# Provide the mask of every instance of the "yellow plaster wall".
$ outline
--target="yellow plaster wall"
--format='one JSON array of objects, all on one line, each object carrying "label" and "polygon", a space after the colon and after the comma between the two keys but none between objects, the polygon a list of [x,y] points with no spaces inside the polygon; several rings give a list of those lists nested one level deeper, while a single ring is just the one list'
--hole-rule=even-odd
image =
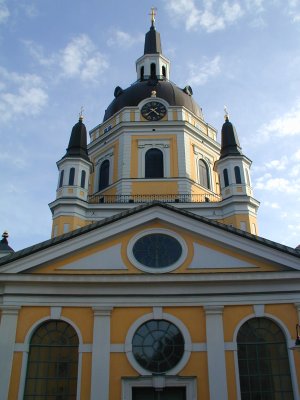
[{"label": "yellow plaster wall", "polygon": [[122,388],[121,381],[121,377],[137,377],[138,373],[132,368],[127,358],[126,354],[122,353],[111,353],[110,360],[110,379],[109,398],[112,400],[121,399],[121,394]]},{"label": "yellow plaster wall", "polygon": [[136,308],[114,308],[111,315],[111,343],[114,344],[125,343],[126,336],[130,327],[136,320],[144,315],[151,313],[154,309],[151,307],[138,307]]},{"label": "yellow plaster wall", "polygon": [[209,400],[209,388],[208,375],[208,371],[207,352],[195,352],[191,354],[191,355],[189,360],[187,364],[179,374],[181,376],[196,376],[197,380],[197,400]]},{"label": "yellow plaster wall", "polygon": [[70,320],[77,326],[81,333],[82,337],[83,343],[93,343],[93,323],[94,317],[92,309],[88,307],[63,307],[61,315],[66,318]]},{"label": "yellow plaster wall", "polygon": [[251,227],[252,223],[255,223],[258,234],[257,222],[256,217],[252,216],[248,214],[236,214],[229,217],[222,219],[218,221],[228,225],[232,225],[237,228],[241,230],[241,222],[245,222],[246,224],[246,228],[247,232],[251,233]]},{"label": "yellow plaster wall", "polygon": [[13,363],[12,367],[11,378],[9,388],[8,400],[14,400],[18,399],[18,395],[20,380],[22,363],[22,359],[23,353],[19,352],[15,352],[13,358]]},{"label": "yellow plaster wall", "polygon": [[54,227],[57,226],[57,236],[63,234],[64,232],[64,224],[69,224],[69,232],[74,230],[78,228],[78,227],[82,227],[87,225],[91,223],[91,221],[88,221],[84,219],[80,218],[76,216],[60,216],[58,217],[53,219],[52,228],[52,238],[54,234]]},{"label": "yellow plaster wall", "polygon": [[81,399],[90,399],[91,387],[91,381],[92,361],[92,353],[82,353],[82,363],[81,384]]},{"label": "yellow plaster wall", "polygon": [[273,315],[283,322],[283,323],[288,329],[292,337],[292,338],[296,339],[295,334],[295,326],[298,321],[298,315],[295,307],[294,304],[270,304],[265,306],[265,313]]},{"label": "yellow plaster wall", "polygon": [[142,195],[165,194],[177,194],[178,192],[178,186],[177,182],[173,181],[165,182],[167,181],[154,181],[148,180],[150,181],[146,181],[134,182],[132,184],[132,195]]},{"label": "yellow plaster wall", "polygon": [[224,334],[224,338],[225,342],[232,342],[234,338],[233,337],[235,331],[237,326],[243,318],[244,318],[253,314],[253,307],[249,305],[241,305],[239,306],[226,306],[224,307],[223,316]]},{"label": "yellow plaster wall", "polygon": [[19,314],[16,333],[16,343],[23,343],[28,332],[36,322],[44,318],[50,318],[50,307],[21,307]]},{"label": "yellow plaster wall", "polygon": [[192,342],[206,342],[206,326],[205,315],[204,311],[202,307],[164,307],[162,312],[170,314],[182,321],[187,328],[191,336]]},{"label": "yellow plaster wall", "polygon": [[237,398],[237,392],[236,385],[235,372],[234,351],[226,351],[225,353],[226,371],[227,379],[227,383],[228,399],[232,400],[236,400]]}]

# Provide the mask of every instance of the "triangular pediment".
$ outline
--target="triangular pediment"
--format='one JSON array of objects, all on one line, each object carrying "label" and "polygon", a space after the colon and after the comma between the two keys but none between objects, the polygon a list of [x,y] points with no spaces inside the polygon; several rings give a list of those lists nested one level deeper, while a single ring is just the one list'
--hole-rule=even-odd
[{"label": "triangular pediment", "polygon": [[[143,207],[110,219],[101,224],[96,224],[70,234],[36,246],[24,256],[16,254],[6,263],[0,267],[2,272],[8,273],[61,274],[143,274],[147,273],[156,274],[168,273],[193,274],[225,272],[264,272],[300,269],[298,258],[284,252],[268,246],[248,234],[243,234],[221,225],[176,209],[159,205]],[[132,249],[134,244],[139,238],[156,232],[173,238],[181,245],[182,253],[178,260],[168,267],[157,265],[143,268],[143,260],[136,261]]]}]

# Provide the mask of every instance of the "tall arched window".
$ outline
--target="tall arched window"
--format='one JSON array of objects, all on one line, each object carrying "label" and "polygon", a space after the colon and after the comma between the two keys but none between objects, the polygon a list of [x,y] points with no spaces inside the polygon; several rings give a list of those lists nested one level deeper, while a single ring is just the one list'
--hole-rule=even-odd
[{"label": "tall arched window", "polygon": [[69,184],[70,186],[74,185],[75,172],[75,168],[73,166],[70,170],[69,177]]},{"label": "tall arched window", "polygon": [[207,165],[201,158],[198,163],[199,179],[199,181],[200,185],[206,188],[210,189],[210,181],[209,170]]},{"label": "tall arched window", "polygon": [[86,173],[83,169],[81,172],[81,188],[85,188]]},{"label": "tall arched window", "polygon": [[99,176],[99,186],[98,190],[100,191],[109,186],[109,172],[110,164],[109,160],[104,160],[106,161],[103,161],[100,167]]},{"label": "tall arched window", "polygon": [[155,63],[151,63],[150,69],[151,77],[152,79],[156,78],[156,65]]},{"label": "tall arched window", "polygon": [[228,170],[226,169],[224,169],[223,172],[224,183],[225,187],[229,186]]},{"label": "tall arched window", "polygon": [[144,66],[141,66],[140,71],[140,79],[143,80],[144,80]]},{"label": "tall arched window", "polygon": [[163,158],[163,154],[162,151],[156,148],[153,148],[148,150],[145,155],[145,178],[163,178],[164,174]]},{"label": "tall arched window", "polygon": [[234,168],[235,178],[237,184],[241,184],[241,175],[239,166],[235,166]]},{"label": "tall arched window", "polygon": [[163,77],[166,77],[166,67],[164,66],[162,66],[162,73]]},{"label": "tall arched window", "polygon": [[60,173],[59,186],[60,189],[63,185],[64,175],[64,171],[63,169]]},{"label": "tall arched window", "polygon": [[79,341],[76,332],[72,326],[63,321],[56,320],[52,320],[44,323],[37,328],[32,337],[30,344],[25,387],[24,400],[28,400],[37,399],[41,400],[56,399],[62,399],[71,400],[76,399],[77,383],[78,357],[78,351]]},{"label": "tall arched window", "polygon": [[276,323],[269,319],[265,318],[252,318],[243,324],[238,333],[237,338],[239,371],[241,395],[241,400],[255,399],[260,400],[286,399],[290,400],[294,400],[290,371],[286,340],[281,329]]}]

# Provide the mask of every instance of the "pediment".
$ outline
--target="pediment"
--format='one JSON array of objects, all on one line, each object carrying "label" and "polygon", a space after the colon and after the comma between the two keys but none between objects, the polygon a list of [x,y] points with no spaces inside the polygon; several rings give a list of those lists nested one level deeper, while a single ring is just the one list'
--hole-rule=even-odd
[{"label": "pediment", "polygon": [[[15,257],[14,261],[1,266],[1,271],[6,273],[63,274],[136,274],[150,273],[154,274],[169,273],[180,273],[193,274],[225,272],[264,272],[300,269],[299,259],[283,252],[267,246],[251,237],[237,233],[201,218],[194,217],[189,214],[158,205],[154,207],[147,207],[127,215],[112,219],[109,223],[96,225],[65,237],[55,239],[52,246],[40,244],[40,250],[30,253],[24,257]],[[140,268],[138,263],[134,262],[134,257],[130,256],[129,245],[138,237],[149,232],[159,231],[178,238],[181,244],[185,249],[185,256],[181,258],[174,268],[157,268],[152,270]]]}]

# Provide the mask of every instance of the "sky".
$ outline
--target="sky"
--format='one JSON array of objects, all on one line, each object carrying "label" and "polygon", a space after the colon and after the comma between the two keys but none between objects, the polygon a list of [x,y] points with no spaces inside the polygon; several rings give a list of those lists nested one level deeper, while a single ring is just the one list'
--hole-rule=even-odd
[{"label": "sky", "polygon": [[218,129],[218,141],[224,118],[224,104],[228,108],[231,122],[235,125],[244,154],[252,160],[251,175],[255,198],[261,202],[258,214],[259,236],[296,248],[300,240],[300,0],[159,0],[155,2],[146,0],[0,0],[0,234],[6,229],[9,233],[9,244],[15,251],[50,238],[52,219],[48,204],[55,199],[58,176],[56,163],[65,153],[72,127],[77,122],[80,109],[84,106],[84,123],[89,131],[102,121],[105,109],[113,99],[115,86],[127,87],[136,80],[135,62],[143,53],[144,36],[150,26],[150,8],[157,7],[156,28],[161,34],[163,54],[171,60],[171,80],[181,87],[191,85],[197,103],[203,108],[205,121]]}]

